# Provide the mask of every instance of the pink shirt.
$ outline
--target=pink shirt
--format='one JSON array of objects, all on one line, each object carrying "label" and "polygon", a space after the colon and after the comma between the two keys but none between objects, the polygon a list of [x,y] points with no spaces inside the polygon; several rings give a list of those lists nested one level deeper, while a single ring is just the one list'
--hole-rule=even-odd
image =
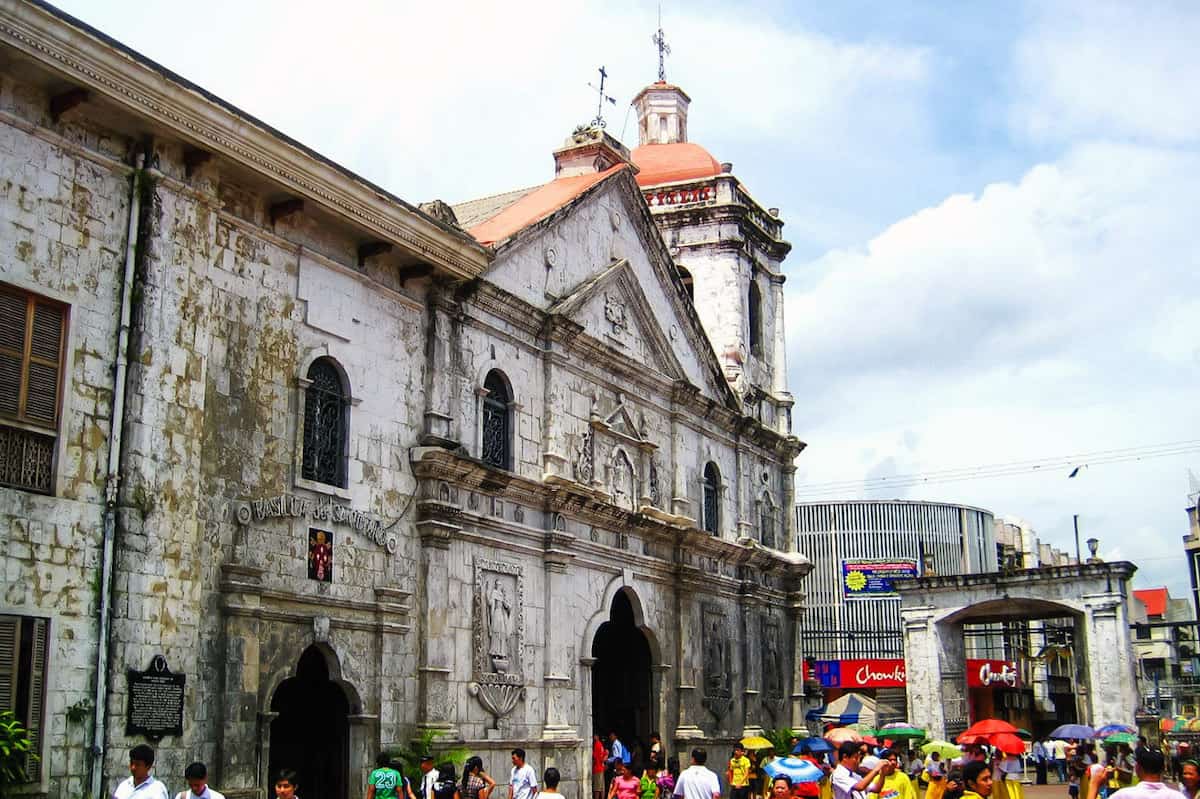
[{"label": "pink shirt", "polygon": [[619,776],[613,779],[612,783],[615,789],[615,793],[616,799],[639,799],[640,791],[640,780],[632,776]]}]

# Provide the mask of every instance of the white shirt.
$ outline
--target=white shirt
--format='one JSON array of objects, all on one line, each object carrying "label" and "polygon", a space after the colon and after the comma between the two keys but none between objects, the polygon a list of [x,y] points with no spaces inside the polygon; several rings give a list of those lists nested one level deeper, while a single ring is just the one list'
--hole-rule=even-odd
[{"label": "white shirt", "polygon": [[860,778],[840,763],[831,774],[831,780],[834,799],[859,799],[863,793],[854,789],[859,782]]},{"label": "white shirt", "polygon": [[532,799],[538,787],[535,772],[527,762],[519,768],[515,766],[511,769],[510,783],[513,799]]},{"label": "white shirt", "polygon": [[1121,789],[1109,795],[1109,799],[1117,798],[1122,799],[1186,799],[1184,794],[1159,782],[1142,781],[1135,785]]},{"label": "white shirt", "polygon": [[226,799],[220,792],[211,789],[211,787],[206,785],[204,792],[198,795],[194,794],[189,790],[183,791],[176,795],[175,799]]},{"label": "white shirt", "polygon": [[721,795],[721,788],[719,780],[716,774],[702,765],[692,765],[680,773],[673,792],[673,796],[689,799],[712,799]]},{"label": "white shirt", "polygon": [[421,799],[431,799],[433,788],[439,777],[438,772],[436,768],[432,768],[422,776],[421,789]]},{"label": "white shirt", "polygon": [[166,787],[151,774],[139,785],[135,786],[132,775],[120,782],[112,795],[114,799],[170,799]]}]

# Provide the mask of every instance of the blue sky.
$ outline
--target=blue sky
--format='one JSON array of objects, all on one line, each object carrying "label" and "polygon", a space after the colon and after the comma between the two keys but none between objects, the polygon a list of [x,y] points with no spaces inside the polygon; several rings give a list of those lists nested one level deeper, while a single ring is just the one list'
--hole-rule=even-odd
[{"label": "blue sky", "polygon": [[[673,49],[666,75],[692,95],[689,135],[727,162],[765,206],[779,206],[794,250],[788,261],[789,364],[797,433],[811,445],[799,460],[798,491],[823,483],[1200,438],[1200,265],[1194,229],[1200,195],[1200,6],[1194,3],[781,3],[664,3],[663,23]],[[193,4],[65,0],[60,7],[413,202],[439,198],[456,201],[541,182],[552,176],[551,151],[596,108],[588,83],[604,63],[619,105],[609,112],[609,130],[635,145],[627,104],[656,74],[654,3],[340,3],[210,1],[199,14]],[[1102,555],[1138,561],[1138,585],[1168,584],[1175,596],[1187,595],[1183,550],[1188,466],[1200,472],[1200,451],[1183,456],[1086,468],[1074,481],[1059,473],[926,486],[886,494],[969,503],[1026,519],[1051,543],[1072,549],[1071,515],[1080,513],[1083,536],[1100,538]]]}]

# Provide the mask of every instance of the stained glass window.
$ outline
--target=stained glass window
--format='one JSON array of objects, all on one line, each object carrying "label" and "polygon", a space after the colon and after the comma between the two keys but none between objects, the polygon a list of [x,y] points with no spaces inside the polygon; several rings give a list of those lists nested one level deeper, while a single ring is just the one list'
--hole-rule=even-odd
[{"label": "stained glass window", "polygon": [[482,461],[503,469],[508,469],[510,461],[509,408],[511,398],[506,381],[500,372],[493,370],[487,376],[484,387],[488,392],[483,401],[482,418]]},{"label": "stained glass window", "polygon": [[705,530],[715,535],[719,533],[719,507],[718,496],[719,476],[715,465],[711,462],[706,465],[704,472],[703,499],[703,522]]},{"label": "stained glass window", "polygon": [[329,359],[321,358],[314,362],[309,369],[307,377],[310,382],[305,398],[302,478],[343,488],[346,484],[345,456],[348,433],[347,397],[339,371]]}]

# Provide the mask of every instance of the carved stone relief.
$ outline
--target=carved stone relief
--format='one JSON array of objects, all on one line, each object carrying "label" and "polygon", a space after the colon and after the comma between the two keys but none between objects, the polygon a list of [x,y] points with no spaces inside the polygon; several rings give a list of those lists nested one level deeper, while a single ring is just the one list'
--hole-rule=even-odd
[{"label": "carved stone relief", "polygon": [[475,607],[473,626],[475,659],[474,680],[469,686],[470,691],[493,718],[493,725],[497,728],[501,719],[511,713],[524,696],[521,660],[524,629],[524,592],[523,569],[518,565],[476,558],[474,565]]},{"label": "carved stone relief", "polygon": [[590,484],[595,477],[594,460],[594,432],[589,426],[583,434],[576,452],[577,457],[574,466],[574,476],[577,481],[584,484]]},{"label": "carved stone relief", "polygon": [[613,335],[622,335],[628,330],[628,321],[625,305],[620,296],[611,295],[606,292],[604,296],[605,305],[604,309],[605,317],[611,326]]},{"label": "carved stone relief", "polygon": [[636,476],[632,462],[622,448],[614,447],[608,461],[608,489],[614,505],[631,510],[636,510],[637,506]]},{"label": "carved stone relief", "polygon": [[702,623],[704,647],[703,674],[703,705],[719,720],[725,716],[732,703],[732,669],[733,659],[725,610],[718,605],[706,603],[702,607]]},{"label": "carved stone relief", "polygon": [[760,620],[760,634],[762,658],[762,696],[763,706],[772,717],[776,718],[782,707],[784,698],[782,646],[780,635],[780,626],[778,620],[768,616],[762,616]]}]

